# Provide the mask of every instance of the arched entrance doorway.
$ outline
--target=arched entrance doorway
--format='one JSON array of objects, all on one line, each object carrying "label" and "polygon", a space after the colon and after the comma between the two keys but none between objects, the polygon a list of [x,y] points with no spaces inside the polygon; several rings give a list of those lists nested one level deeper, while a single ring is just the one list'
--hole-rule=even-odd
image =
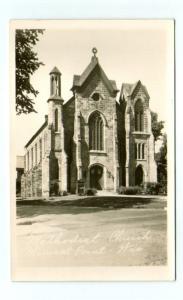
[{"label": "arched entrance doorway", "polygon": [[93,188],[97,189],[98,190],[102,190],[104,186],[104,182],[103,167],[100,165],[93,165],[92,167],[91,165],[90,172],[90,187]]},{"label": "arched entrance doorway", "polygon": [[135,173],[135,185],[141,185],[143,182],[143,169],[141,165],[140,165],[136,168]]}]

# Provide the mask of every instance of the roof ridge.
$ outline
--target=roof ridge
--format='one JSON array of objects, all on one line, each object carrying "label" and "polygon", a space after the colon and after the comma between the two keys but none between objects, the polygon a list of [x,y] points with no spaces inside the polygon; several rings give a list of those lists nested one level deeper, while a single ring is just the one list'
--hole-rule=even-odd
[{"label": "roof ridge", "polygon": [[89,64],[82,73],[81,75],[74,75],[73,78],[73,85],[71,89],[72,90],[74,86],[78,86],[78,87],[82,86],[88,77],[95,68],[96,67],[98,66],[100,70],[101,74],[104,78],[104,80],[108,85],[109,90],[112,91],[118,91],[115,80],[110,80],[105,73],[99,62],[97,57],[95,56],[93,56]]}]

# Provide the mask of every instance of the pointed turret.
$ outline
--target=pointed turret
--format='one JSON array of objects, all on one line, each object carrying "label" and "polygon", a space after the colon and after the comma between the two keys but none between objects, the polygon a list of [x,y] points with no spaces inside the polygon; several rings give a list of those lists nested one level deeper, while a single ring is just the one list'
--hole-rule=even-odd
[{"label": "pointed turret", "polygon": [[49,74],[50,74],[50,98],[48,99],[61,99],[61,75],[62,75],[58,68],[56,67],[55,66]]}]

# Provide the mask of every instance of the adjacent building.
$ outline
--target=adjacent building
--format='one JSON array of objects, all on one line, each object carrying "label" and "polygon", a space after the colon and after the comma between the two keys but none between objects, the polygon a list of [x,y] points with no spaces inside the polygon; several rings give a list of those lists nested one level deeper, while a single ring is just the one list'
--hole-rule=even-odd
[{"label": "adjacent building", "polygon": [[24,156],[16,156],[16,195],[19,196],[21,195],[21,182],[22,176],[24,172]]}]

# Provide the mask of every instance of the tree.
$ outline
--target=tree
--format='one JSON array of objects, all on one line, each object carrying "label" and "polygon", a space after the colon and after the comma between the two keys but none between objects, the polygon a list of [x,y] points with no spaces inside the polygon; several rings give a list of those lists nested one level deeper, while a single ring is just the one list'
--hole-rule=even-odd
[{"label": "tree", "polygon": [[39,40],[39,34],[43,34],[44,30],[38,29],[30,29],[32,30],[27,29],[23,30],[21,29],[16,31],[15,43],[16,65],[16,110],[17,114],[25,113],[25,114],[37,111],[34,108],[34,104],[33,98],[37,96],[39,92],[36,90],[34,88],[30,82],[30,77],[41,65],[45,65],[39,61],[37,54],[33,49],[33,48]]},{"label": "tree", "polygon": [[167,135],[165,134],[163,134],[162,143],[162,145],[158,152],[156,156],[157,165],[158,177],[158,181],[162,186],[164,188],[164,192],[166,192],[167,188]]},{"label": "tree", "polygon": [[151,117],[152,131],[154,138],[155,142],[156,141],[160,138],[161,135],[162,137],[162,130],[164,127],[164,122],[162,121],[158,121],[158,117],[157,113],[151,111]]},{"label": "tree", "polygon": [[162,133],[162,129],[164,128],[164,122],[162,121],[158,121],[158,117],[157,113],[153,112],[151,112],[151,119],[152,131],[154,138],[154,140],[155,142],[161,139],[162,143],[162,144],[157,153],[155,153],[155,158],[157,165],[157,180],[161,187],[161,191],[164,193],[167,193],[167,137],[166,133]]}]

